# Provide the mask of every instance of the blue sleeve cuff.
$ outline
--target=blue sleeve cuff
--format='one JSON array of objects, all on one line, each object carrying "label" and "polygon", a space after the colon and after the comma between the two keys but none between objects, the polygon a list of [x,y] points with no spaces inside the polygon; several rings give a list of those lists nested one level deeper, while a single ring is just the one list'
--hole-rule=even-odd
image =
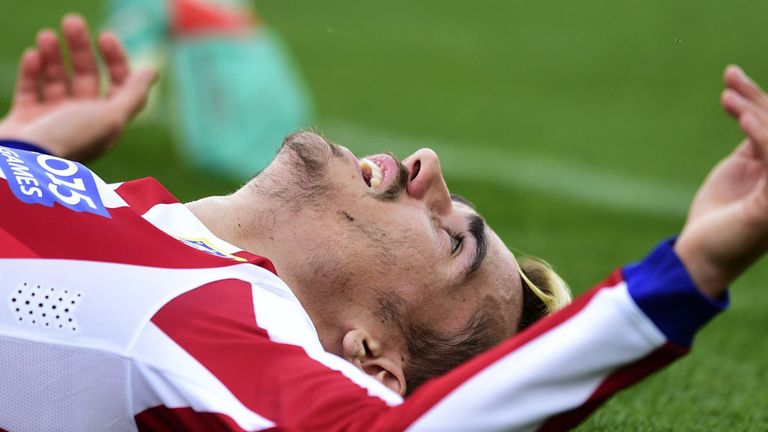
[{"label": "blue sleeve cuff", "polygon": [[701,292],[695,285],[683,264],[674,251],[675,238],[663,242],[641,262],[623,267],[623,273],[631,297],[640,308],[666,336],[671,343],[686,347],[691,345],[695,333],[716,315],[728,307],[729,299],[727,291],[718,299],[712,299]]},{"label": "blue sleeve cuff", "polygon": [[30,151],[48,155],[51,155],[51,153],[44,149],[36,145],[21,141],[16,140],[4,139],[0,139],[0,146],[16,149],[17,150]]}]

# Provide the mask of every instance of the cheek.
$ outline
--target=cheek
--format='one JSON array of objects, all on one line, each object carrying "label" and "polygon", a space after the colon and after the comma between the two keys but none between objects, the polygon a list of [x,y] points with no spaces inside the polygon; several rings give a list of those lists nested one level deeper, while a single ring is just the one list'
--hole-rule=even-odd
[{"label": "cheek", "polygon": [[443,298],[450,290],[448,283],[449,279],[444,261],[436,252],[433,239],[425,240],[413,235],[403,237],[402,247],[398,248],[399,253],[397,264],[393,269],[391,277],[400,281],[401,295],[415,305],[430,303],[437,299]]},{"label": "cheek", "polygon": [[390,242],[394,245],[393,249],[397,258],[397,264],[404,269],[423,270],[431,269],[435,270],[438,266],[437,248],[436,241],[433,237],[427,235],[421,230],[412,229],[401,227],[397,227],[391,231],[391,237]]},{"label": "cheek", "polygon": [[334,209],[336,213],[335,224],[343,230],[343,238],[338,242],[344,246],[348,258],[362,274],[371,274],[392,284],[413,286],[420,290],[435,284],[434,280],[444,279],[446,256],[440,255],[441,247],[450,247],[441,243],[450,241],[446,232],[445,239],[441,238],[422,210],[402,202],[382,202],[370,196],[354,196],[355,192],[348,191],[337,197],[347,202],[337,201]]},{"label": "cheek", "polygon": [[422,288],[429,283],[428,278],[434,276],[437,267],[433,251],[423,238],[417,235],[413,231],[399,227],[384,227],[361,223],[351,224],[354,231],[354,252],[352,258],[364,272],[369,269],[380,278],[390,284],[395,284],[399,286],[417,286]]}]

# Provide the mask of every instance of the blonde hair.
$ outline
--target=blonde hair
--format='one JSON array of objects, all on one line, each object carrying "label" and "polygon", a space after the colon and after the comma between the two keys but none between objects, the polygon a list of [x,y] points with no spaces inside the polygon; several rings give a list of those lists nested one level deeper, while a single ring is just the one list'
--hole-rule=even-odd
[{"label": "blonde hair", "polygon": [[571,292],[566,283],[547,262],[538,258],[528,256],[518,259],[518,268],[522,283],[523,291],[523,309],[518,326],[518,331],[525,329],[539,319],[556,311],[568,305],[572,300]]}]

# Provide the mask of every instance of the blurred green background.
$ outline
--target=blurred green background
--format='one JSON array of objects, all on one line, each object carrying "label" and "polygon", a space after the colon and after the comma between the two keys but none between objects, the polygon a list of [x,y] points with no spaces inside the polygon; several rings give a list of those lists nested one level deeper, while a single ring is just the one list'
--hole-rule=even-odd
[{"label": "blurred green background", "polygon": [[[737,127],[719,108],[723,66],[736,62],[768,87],[768,58],[765,54],[768,2],[754,0],[712,1],[565,1],[513,2],[497,0],[419,2],[400,0],[319,1],[283,0],[255,3],[265,20],[280,32],[296,56],[314,94],[317,114],[314,127],[359,154],[392,149],[400,158],[421,147],[432,147],[440,154],[451,190],[471,198],[504,240],[515,249],[549,259],[576,291],[584,290],[623,263],[640,258],[662,238],[680,230],[691,195],[710,167],[742,139]],[[703,330],[690,357],[613,399],[580,428],[584,430],[768,430],[768,291],[768,269],[763,263],[752,270],[734,286],[731,310]],[[232,191],[238,184],[193,170],[181,163],[165,125],[147,122],[130,128],[118,149],[92,166],[107,182],[154,175],[182,200]],[[103,22],[106,3],[94,0],[26,0],[9,3],[0,19],[0,97],[7,107],[18,55],[41,26],[55,26],[64,11],[80,11],[95,24]]]}]

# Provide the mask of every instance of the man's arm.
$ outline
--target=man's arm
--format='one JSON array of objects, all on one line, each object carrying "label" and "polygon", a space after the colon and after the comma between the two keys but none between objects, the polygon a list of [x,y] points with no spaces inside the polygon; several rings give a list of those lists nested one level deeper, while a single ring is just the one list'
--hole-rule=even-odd
[{"label": "man's arm", "polygon": [[84,161],[96,157],[114,143],[127,123],[142,107],[156,75],[152,70],[131,71],[120,41],[112,33],[104,32],[98,39],[98,45],[110,79],[110,87],[105,96],[101,94],[101,80],[89,33],[84,20],[77,15],[68,15],[62,21],[62,32],[69,51],[72,65],[72,74],[67,74],[56,34],[50,30],[44,30],[39,33],[36,46],[25,51],[21,58],[17,84],[11,111],[0,123],[0,138],[20,140],[37,146],[52,154],[74,160]]}]

